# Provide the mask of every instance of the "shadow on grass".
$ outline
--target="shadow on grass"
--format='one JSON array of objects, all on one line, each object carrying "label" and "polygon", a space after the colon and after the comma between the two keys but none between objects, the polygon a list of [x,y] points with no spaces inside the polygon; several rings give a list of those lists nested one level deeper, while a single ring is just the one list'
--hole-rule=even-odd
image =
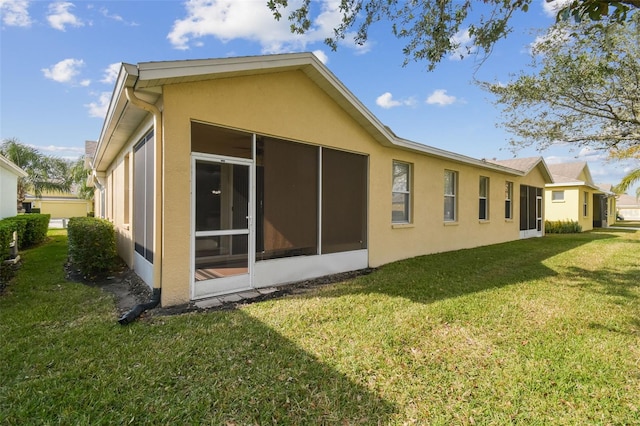
[{"label": "shadow on grass", "polygon": [[78,329],[55,332],[51,329],[33,331],[42,347],[31,349],[9,364],[18,371],[12,379],[4,379],[3,401],[0,405],[5,424],[18,424],[25,419],[37,419],[43,423],[78,424],[322,424],[387,424],[396,407],[323,363],[268,326],[240,311],[173,317],[165,322],[142,323],[128,328]]},{"label": "shadow on grass", "polygon": [[[77,284],[64,282],[61,271],[66,252],[66,238],[58,238],[25,254],[25,265],[11,295],[6,296],[0,311],[0,333],[6,341],[0,348],[3,367],[0,371],[0,424],[229,424],[388,424],[398,408],[366,387],[321,361],[269,326],[240,310],[145,320],[125,328],[111,321],[111,309],[94,289]],[[58,278],[48,271],[56,269]]]},{"label": "shadow on grass", "polygon": [[357,279],[351,285],[337,287],[322,293],[324,296],[337,297],[343,294],[365,293],[383,293],[391,296],[407,298],[415,302],[424,303],[455,297],[556,275],[555,271],[544,265],[543,261],[561,253],[571,250],[595,240],[618,238],[615,232],[598,233],[566,234],[517,241],[470,249],[441,253],[413,258],[382,266],[377,272]]},{"label": "shadow on grass", "polygon": [[611,296],[616,296],[634,300],[639,298],[638,291],[640,288],[640,266],[636,266],[635,268],[626,273],[622,273],[618,270],[605,268],[594,271],[578,267],[569,267],[566,272],[569,279],[577,286],[583,289],[594,293]]}]

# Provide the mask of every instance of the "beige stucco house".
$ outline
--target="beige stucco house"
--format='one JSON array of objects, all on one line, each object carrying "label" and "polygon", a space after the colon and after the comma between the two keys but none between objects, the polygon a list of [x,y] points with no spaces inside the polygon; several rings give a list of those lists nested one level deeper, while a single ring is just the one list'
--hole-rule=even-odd
[{"label": "beige stucco house", "polygon": [[221,294],[277,285],[339,272],[378,266],[404,258],[543,235],[543,190],[552,179],[542,158],[532,160],[526,170],[471,158],[400,138],[389,130],[311,53],[131,64],[122,65],[92,163],[93,179],[100,194],[96,196],[96,214],[115,223],[119,255],[154,289],[162,288],[162,305],[174,305]]},{"label": "beige stucco house", "polygon": [[74,217],[86,217],[88,213],[93,212],[93,201],[84,199],[79,197],[73,192],[43,192],[39,198],[31,194],[27,194],[23,206],[26,212],[31,212],[37,208],[41,214],[50,214],[52,219],[66,219]]},{"label": "beige stucco house", "polygon": [[545,212],[547,220],[553,221],[562,220],[570,220],[578,222],[584,232],[595,228],[611,226],[616,220],[616,205],[615,194],[597,186],[593,181],[587,162],[572,162],[570,163],[550,164],[548,166],[553,178],[553,183],[548,183],[545,187]]},{"label": "beige stucco house", "polygon": [[640,221],[640,201],[637,197],[630,195],[626,194],[622,194],[617,197],[617,211],[620,216],[625,220]]}]

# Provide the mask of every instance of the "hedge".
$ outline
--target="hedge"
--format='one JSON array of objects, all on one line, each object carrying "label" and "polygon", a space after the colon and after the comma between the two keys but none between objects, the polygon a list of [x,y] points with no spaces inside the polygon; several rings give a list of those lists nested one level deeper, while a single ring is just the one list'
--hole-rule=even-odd
[{"label": "hedge", "polygon": [[[42,242],[46,239],[50,218],[50,214],[30,214],[26,215],[20,215],[7,218],[0,221],[0,224],[6,225],[10,229],[9,234],[10,242],[11,240],[13,231],[17,231],[19,249],[28,248]],[[2,253],[5,248],[4,240],[0,240],[0,244],[3,244],[1,249]]]},{"label": "hedge", "polygon": [[68,227],[68,241],[69,259],[72,265],[80,270],[83,275],[87,277],[94,277],[108,272],[113,268],[117,256],[116,251],[116,239],[115,230],[112,224],[108,221],[103,219],[90,217],[74,217],[69,220]]},{"label": "hedge", "polygon": [[12,240],[12,235],[15,230],[13,226],[10,222],[0,221],[0,268],[1,266],[1,262],[9,258],[10,254],[10,244]]},{"label": "hedge", "polygon": [[553,234],[554,233],[558,234],[571,233],[578,233],[582,232],[582,227],[577,221],[569,220],[564,221],[560,220],[558,221],[545,221],[545,233]]}]

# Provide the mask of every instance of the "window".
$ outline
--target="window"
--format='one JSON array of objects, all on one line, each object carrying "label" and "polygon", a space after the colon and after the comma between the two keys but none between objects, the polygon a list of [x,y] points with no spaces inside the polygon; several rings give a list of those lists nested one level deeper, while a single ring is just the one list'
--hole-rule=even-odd
[{"label": "window", "polygon": [[129,199],[130,195],[130,191],[129,187],[130,183],[130,154],[127,154],[124,158],[124,208],[123,206],[124,212],[124,224],[130,224],[130,215],[129,211],[130,207],[130,201]]},{"label": "window", "polygon": [[392,201],[392,223],[410,223],[410,164],[396,161],[393,161]]},{"label": "window", "polygon": [[588,199],[589,193],[585,191],[583,197],[583,216],[586,217],[588,216]]},{"label": "window", "polygon": [[489,177],[480,176],[479,183],[479,220],[488,220],[489,202],[488,196],[489,192]]},{"label": "window", "polygon": [[564,201],[564,191],[560,190],[558,191],[552,191],[552,201],[555,202]]},{"label": "window", "polygon": [[153,251],[154,237],[153,233],[154,213],[154,135],[152,131],[136,144],[134,150],[133,201],[134,199],[133,224],[133,230],[135,251],[145,258],[148,262],[153,263]]},{"label": "window", "polygon": [[513,182],[506,181],[505,184],[505,219],[513,219],[513,208],[512,204],[513,194]]},{"label": "window", "polygon": [[444,175],[444,221],[448,222],[457,221],[456,207],[457,181],[457,172],[449,170],[445,170]]}]

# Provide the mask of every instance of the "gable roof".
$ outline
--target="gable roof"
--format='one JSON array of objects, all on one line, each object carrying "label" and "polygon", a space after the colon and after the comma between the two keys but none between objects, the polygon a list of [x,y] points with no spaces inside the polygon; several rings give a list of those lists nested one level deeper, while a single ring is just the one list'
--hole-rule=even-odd
[{"label": "gable roof", "polygon": [[530,173],[535,167],[539,168],[546,181],[553,182],[553,178],[546,163],[542,157],[527,157],[523,158],[517,158],[501,160],[485,160],[488,162],[500,165],[523,172],[526,175]]},{"label": "gable roof", "polygon": [[587,162],[572,162],[568,163],[549,164],[549,169],[553,177],[555,184],[548,186],[586,186],[601,191],[601,190],[593,181]]},{"label": "gable roof", "polygon": [[135,65],[122,63],[92,163],[92,167],[99,172],[104,171],[128,141],[131,135],[147,116],[147,112],[134,106],[127,98],[125,93],[127,88],[135,90],[136,96],[148,103],[155,105],[159,103],[164,85],[297,70],[303,72],[320,88],[324,91],[349,115],[367,131],[371,137],[384,146],[399,148],[453,161],[499,171],[503,173],[515,175],[525,175],[522,171],[447,151],[398,137],[375,117],[337,78],[313,53],[293,53],[287,54],[211,59],[155,62],[145,62]]}]

